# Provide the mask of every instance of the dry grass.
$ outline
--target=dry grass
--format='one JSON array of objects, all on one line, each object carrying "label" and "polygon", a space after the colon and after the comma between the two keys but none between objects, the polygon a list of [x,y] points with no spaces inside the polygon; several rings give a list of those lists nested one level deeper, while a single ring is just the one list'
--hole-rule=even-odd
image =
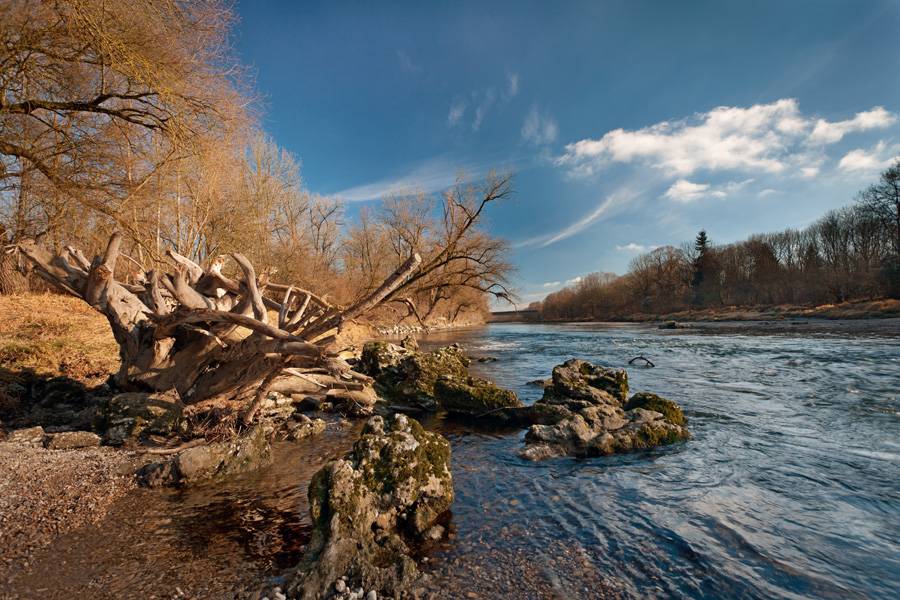
[{"label": "dry grass", "polygon": [[775,306],[738,307],[733,306],[712,308],[698,311],[684,311],[676,313],[661,315],[639,313],[627,316],[625,320],[638,322],[657,321],[764,321],[806,318],[819,318],[833,320],[844,320],[900,317],[900,300],[886,299],[866,299],[845,302],[837,304],[828,304],[816,306],[781,305]]},{"label": "dry grass", "polygon": [[73,297],[47,293],[41,294],[0,295],[0,404],[8,404],[17,402],[21,388],[16,385],[27,386],[35,378],[67,377],[90,386],[97,385],[119,368],[118,348],[107,320],[82,300]]}]

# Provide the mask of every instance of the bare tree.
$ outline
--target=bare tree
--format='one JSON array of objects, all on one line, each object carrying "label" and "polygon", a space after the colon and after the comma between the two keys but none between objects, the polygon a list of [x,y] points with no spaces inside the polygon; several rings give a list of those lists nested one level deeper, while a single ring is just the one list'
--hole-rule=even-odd
[{"label": "bare tree", "polygon": [[[0,0],[0,184],[14,195],[32,184],[56,192],[40,196],[46,227],[32,227],[27,235],[45,235],[56,219],[71,217],[74,206],[130,231],[133,221],[127,218],[134,198],[159,179],[160,171],[175,160],[196,154],[192,146],[211,131],[249,120],[241,70],[232,53],[229,38],[235,16],[225,1],[77,0]],[[8,193],[3,193],[3,204],[16,204]]]}]

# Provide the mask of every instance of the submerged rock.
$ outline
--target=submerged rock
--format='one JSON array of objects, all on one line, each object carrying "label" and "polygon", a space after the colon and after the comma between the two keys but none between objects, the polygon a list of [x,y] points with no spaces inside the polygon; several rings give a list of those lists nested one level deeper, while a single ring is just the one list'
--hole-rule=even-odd
[{"label": "submerged rock", "polygon": [[438,517],[448,510],[453,500],[452,476],[450,472],[450,445],[443,437],[426,431],[415,421],[401,414],[386,421],[380,417],[371,417],[353,449],[343,459],[330,461],[313,477],[308,494],[314,530],[308,549],[287,588],[289,597],[310,600],[326,593],[332,583],[346,576],[349,585],[379,590],[379,595],[399,596],[419,578],[420,574],[411,556],[410,544],[433,538],[441,531],[434,529]]},{"label": "submerged rock", "polygon": [[182,451],[170,460],[152,462],[143,466],[136,474],[139,483],[150,487],[190,483],[253,470],[271,463],[270,447],[263,426],[257,426],[233,440],[196,446]]},{"label": "submerged rock", "polygon": [[93,420],[93,429],[99,433],[107,444],[120,444],[130,438],[145,439],[152,435],[167,436],[176,430],[180,423],[183,411],[174,393],[159,394],[139,393],[123,393],[112,397],[100,408]]},{"label": "submerged rock", "polygon": [[624,370],[605,369],[579,359],[573,359],[553,369],[553,383],[545,388],[543,397],[528,410],[527,416],[533,424],[525,435],[526,446],[516,453],[523,459],[538,460],[564,455],[577,456],[593,456],[645,449],[686,439],[691,436],[685,426],[686,420],[677,404],[652,394],[640,393],[627,400],[628,386],[627,375]]},{"label": "submerged rock", "polygon": [[524,407],[515,392],[500,388],[490,381],[471,377],[460,379],[445,376],[438,379],[434,386],[434,395],[441,407],[448,411],[474,416],[481,416],[489,412],[504,408]]}]

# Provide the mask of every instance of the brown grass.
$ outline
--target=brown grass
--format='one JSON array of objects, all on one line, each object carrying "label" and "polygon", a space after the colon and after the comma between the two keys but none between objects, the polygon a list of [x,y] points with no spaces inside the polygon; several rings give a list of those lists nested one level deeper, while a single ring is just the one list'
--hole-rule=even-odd
[{"label": "brown grass", "polygon": [[45,293],[40,294],[0,295],[0,402],[8,403],[16,401],[19,394],[17,384],[27,386],[35,377],[46,378],[65,376],[89,386],[97,385],[117,370],[119,365],[118,348],[107,320],[82,300],[69,296]]},{"label": "brown grass", "polygon": [[803,318],[820,318],[834,320],[900,317],[900,300],[888,299],[863,299],[834,304],[827,304],[816,306],[781,305],[773,306],[737,307],[733,306],[712,308],[696,311],[684,311],[676,313],[661,315],[639,313],[627,316],[624,320],[640,322],[655,321],[738,321],[781,320]]}]

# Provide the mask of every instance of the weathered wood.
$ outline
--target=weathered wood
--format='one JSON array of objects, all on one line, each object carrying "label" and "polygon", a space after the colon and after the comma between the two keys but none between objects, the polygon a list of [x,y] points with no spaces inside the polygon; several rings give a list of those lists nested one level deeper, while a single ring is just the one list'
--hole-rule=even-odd
[{"label": "weathered wood", "polygon": [[[269,390],[297,393],[330,390],[360,391],[372,380],[351,370],[347,363],[328,350],[336,341],[330,333],[374,307],[397,289],[422,261],[416,254],[408,259],[371,295],[346,311],[329,305],[325,300],[308,291],[288,285],[271,284],[268,288],[284,295],[281,303],[261,295],[269,277],[265,271],[259,279],[251,262],[238,253],[231,255],[243,272],[245,281],[236,281],[221,275],[224,257],[215,260],[207,272],[191,260],[171,250],[167,254],[177,266],[171,275],[152,270],[137,284],[125,284],[116,280],[115,271],[125,238],[117,232],[111,238],[103,254],[89,263],[78,249],[69,247],[57,257],[32,241],[21,242],[13,249],[32,263],[38,275],[68,293],[79,296],[107,317],[120,348],[121,367],[114,379],[127,390],[163,392],[175,389],[184,403],[193,404],[209,400],[236,400],[248,402],[243,420],[252,420]],[[267,314],[270,309],[279,313],[277,325],[269,324]],[[237,328],[249,329],[250,335],[242,338]]]}]

